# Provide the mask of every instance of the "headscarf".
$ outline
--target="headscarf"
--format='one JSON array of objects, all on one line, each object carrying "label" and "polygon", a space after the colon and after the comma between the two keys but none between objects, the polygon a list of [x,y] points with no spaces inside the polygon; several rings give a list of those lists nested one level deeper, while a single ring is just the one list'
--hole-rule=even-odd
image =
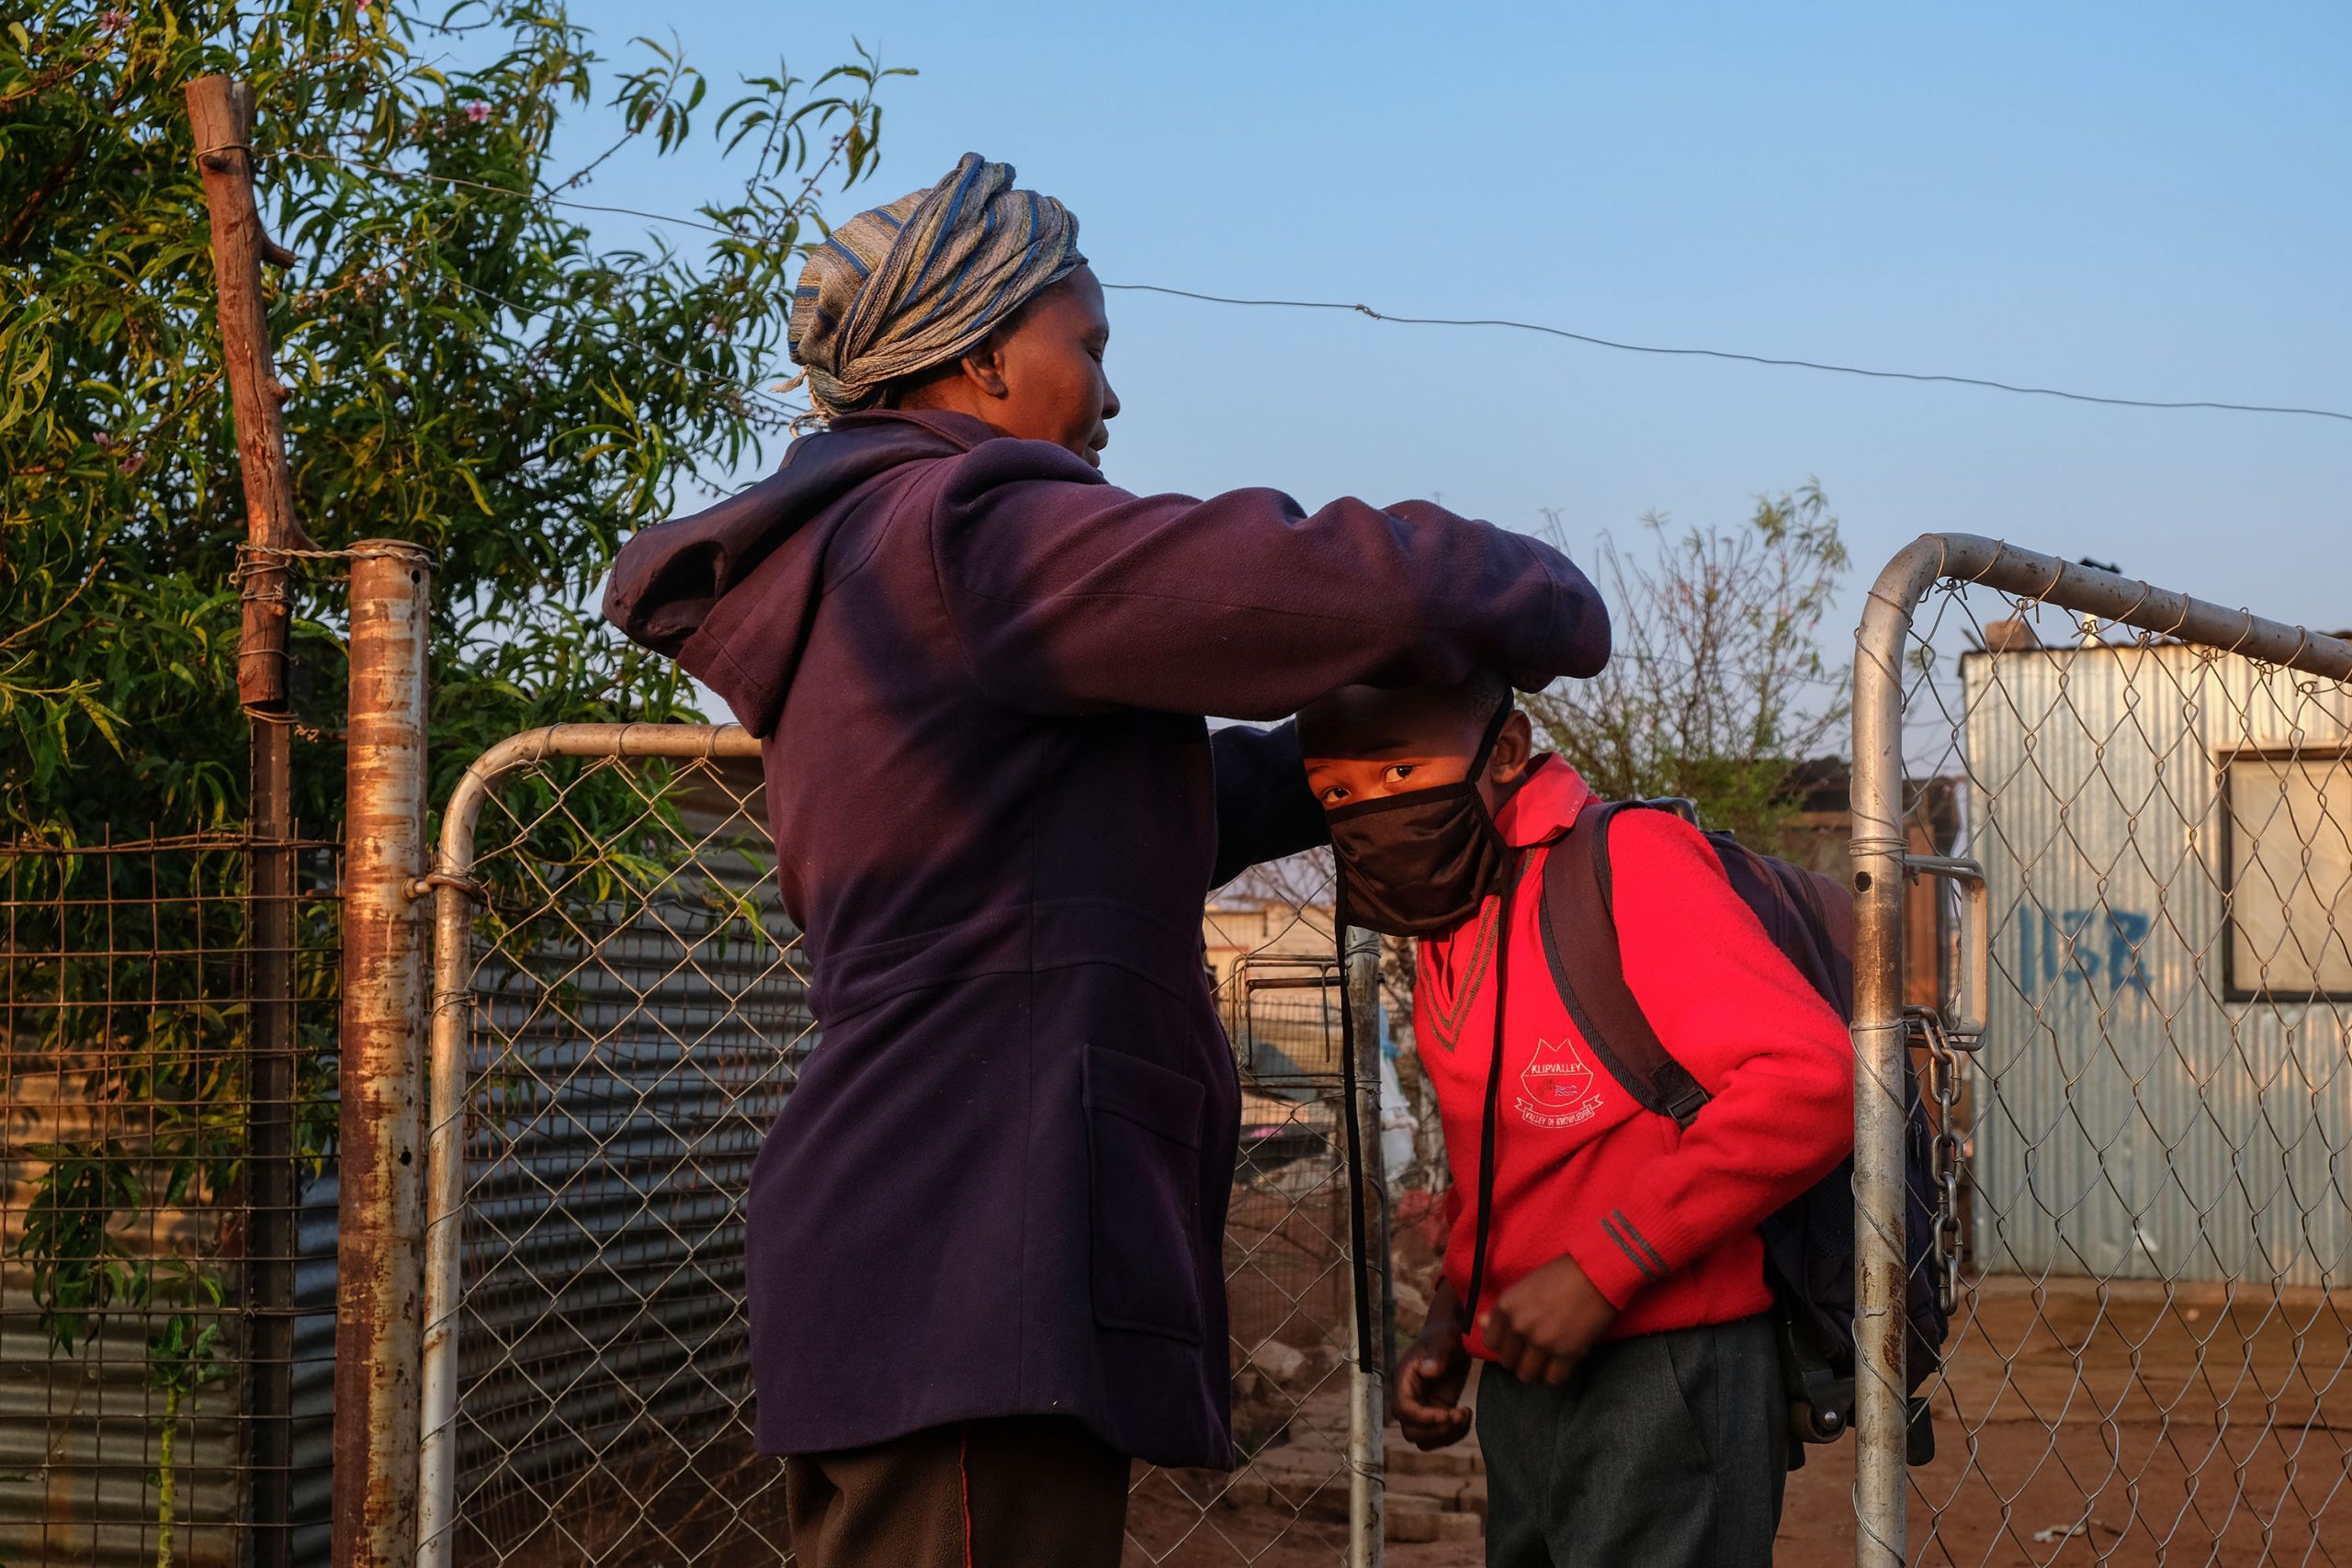
[{"label": "headscarf", "polygon": [[1076,247],[1078,221],[1058,200],[1012,186],[1013,168],[967,152],[939,184],[854,217],[832,231],[804,264],[790,310],[787,340],[792,357],[803,367],[815,412],[831,418],[866,406],[888,382],[956,358],[1026,301],[1085,262]]}]

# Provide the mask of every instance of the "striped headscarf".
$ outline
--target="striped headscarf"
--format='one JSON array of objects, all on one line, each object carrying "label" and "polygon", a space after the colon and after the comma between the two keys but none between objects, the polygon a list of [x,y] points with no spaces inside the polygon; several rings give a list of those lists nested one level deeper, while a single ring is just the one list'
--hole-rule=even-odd
[{"label": "striped headscarf", "polygon": [[836,228],[805,262],[790,309],[787,339],[793,359],[803,367],[815,412],[831,418],[867,406],[887,383],[952,359],[971,347],[1022,304],[1085,262],[1076,247],[1079,222],[1057,199],[1012,187],[1013,168],[967,152],[939,184],[858,215]]}]

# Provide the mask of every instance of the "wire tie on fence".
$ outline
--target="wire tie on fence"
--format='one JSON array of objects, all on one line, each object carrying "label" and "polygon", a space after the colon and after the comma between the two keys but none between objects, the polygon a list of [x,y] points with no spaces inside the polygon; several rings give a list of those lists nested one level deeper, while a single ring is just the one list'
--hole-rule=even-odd
[{"label": "wire tie on fence", "polygon": [[2036,603],[2049,603],[2053,592],[2063,586],[2071,563],[2061,560],[2054,563],[2054,569],[2046,585],[2032,596]]},{"label": "wire tie on fence", "polygon": [[388,558],[407,560],[435,570],[440,563],[436,554],[423,545],[405,542],[384,542],[366,547],[323,548],[302,548],[247,543],[237,546],[239,561],[232,576],[240,581],[245,576],[292,561]]},{"label": "wire tie on fence", "polygon": [[447,888],[460,892],[478,903],[487,905],[490,901],[490,894],[485,885],[474,878],[456,874],[435,871],[413,879],[406,886],[406,896],[413,900],[421,898],[435,889]]}]

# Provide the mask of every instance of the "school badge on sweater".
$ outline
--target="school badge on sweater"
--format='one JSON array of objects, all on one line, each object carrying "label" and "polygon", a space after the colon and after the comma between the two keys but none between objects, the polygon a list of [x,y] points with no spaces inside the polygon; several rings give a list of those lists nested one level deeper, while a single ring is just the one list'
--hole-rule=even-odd
[{"label": "school badge on sweater", "polygon": [[1556,1044],[1539,1039],[1532,1057],[1519,1077],[1520,1090],[1513,1102],[1521,1119],[1537,1127],[1561,1128],[1577,1125],[1590,1119],[1601,1107],[1601,1097],[1597,1093],[1595,1073],[1585,1062],[1573,1041],[1565,1039]]}]

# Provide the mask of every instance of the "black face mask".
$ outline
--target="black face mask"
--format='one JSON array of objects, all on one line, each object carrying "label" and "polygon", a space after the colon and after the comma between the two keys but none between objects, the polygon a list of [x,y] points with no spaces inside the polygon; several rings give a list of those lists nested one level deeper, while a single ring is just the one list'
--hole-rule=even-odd
[{"label": "black face mask", "polygon": [[1487,727],[1464,781],[1340,807],[1328,814],[1327,822],[1340,873],[1346,919],[1373,931],[1401,936],[1429,936],[1447,931],[1476,913],[1483,898],[1500,886],[1511,854],[1476,789],[1512,705],[1507,699]]}]

